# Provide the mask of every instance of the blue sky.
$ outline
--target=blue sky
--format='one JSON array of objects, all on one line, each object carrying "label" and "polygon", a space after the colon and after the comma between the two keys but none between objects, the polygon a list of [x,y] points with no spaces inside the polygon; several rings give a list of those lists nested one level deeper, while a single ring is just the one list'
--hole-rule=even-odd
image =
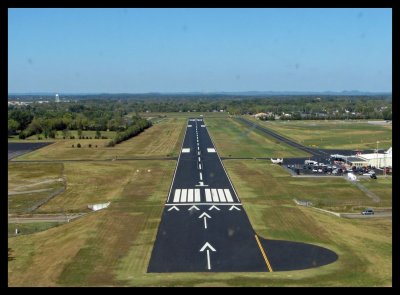
[{"label": "blue sky", "polygon": [[392,9],[9,9],[8,14],[8,92],[55,92],[66,93],[77,92],[140,93],[144,92],[235,91],[333,91],[351,90],[372,91],[392,91]]}]

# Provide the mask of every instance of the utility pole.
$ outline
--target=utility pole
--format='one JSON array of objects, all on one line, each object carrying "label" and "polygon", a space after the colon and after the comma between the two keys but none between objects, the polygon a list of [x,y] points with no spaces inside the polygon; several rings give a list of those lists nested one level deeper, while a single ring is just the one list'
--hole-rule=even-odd
[{"label": "utility pole", "polygon": [[377,141],[376,157],[376,159],[377,163],[376,161],[377,168],[379,168],[378,159],[378,147],[379,141]]}]

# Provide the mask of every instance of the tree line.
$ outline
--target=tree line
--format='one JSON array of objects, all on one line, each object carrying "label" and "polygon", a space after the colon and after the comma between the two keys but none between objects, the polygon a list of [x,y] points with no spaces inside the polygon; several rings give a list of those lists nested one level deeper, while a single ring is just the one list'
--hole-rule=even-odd
[{"label": "tree line", "polygon": [[[70,98],[70,102],[60,102],[38,103],[35,99],[29,105],[9,105],[8,110],[8,134],[18,134],[22,138],[35,134],[43,133],[51,138],[57,130],[108,130],[123,133],[133,124],[133,117],[138,117],[138,113],[149,112],[200,112],[225,111],[233,115],[254,114],[262,112],[271,114],[267,119],[274,119],[275,115],[290,114],[286,119],[379,119],[392,120],[392,95],[362,96],[351,96],[347,97],[330,95],[322,96],[273,96],[269,97],[251,96],[205,95],[193,95],[189,96],[177,95],[144,95],[132,98],[132,96],[120,94],[121,95],[87,95],[83,97],[77,96],[75,100]],[[132,117],[127,114],[134,114]]]}]

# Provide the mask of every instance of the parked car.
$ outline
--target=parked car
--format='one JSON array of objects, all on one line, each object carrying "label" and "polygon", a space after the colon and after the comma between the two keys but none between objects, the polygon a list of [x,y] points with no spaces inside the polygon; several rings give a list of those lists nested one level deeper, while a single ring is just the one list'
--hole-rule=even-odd
[{"label": "parked car", "polygon": [[374,210],[372,209],[367,209],[361,212],[363,213],[360,214],[365,215],[374,215]]}]

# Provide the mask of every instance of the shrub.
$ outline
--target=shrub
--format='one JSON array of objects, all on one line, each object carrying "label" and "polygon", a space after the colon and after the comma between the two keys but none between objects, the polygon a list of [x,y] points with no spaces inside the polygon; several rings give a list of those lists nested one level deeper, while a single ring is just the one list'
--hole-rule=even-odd
[{"label": "shrub", "polygon": [[78,148],[81,148],[81,144],[79,142],[77,145]]},{"label": "shrub", "polygon": [[93,146],[90,144],[87,146],[90,148]]},{"label": "shrub", "polygon": [[74,148],[74,144],[72,144],[72,148]]}]

